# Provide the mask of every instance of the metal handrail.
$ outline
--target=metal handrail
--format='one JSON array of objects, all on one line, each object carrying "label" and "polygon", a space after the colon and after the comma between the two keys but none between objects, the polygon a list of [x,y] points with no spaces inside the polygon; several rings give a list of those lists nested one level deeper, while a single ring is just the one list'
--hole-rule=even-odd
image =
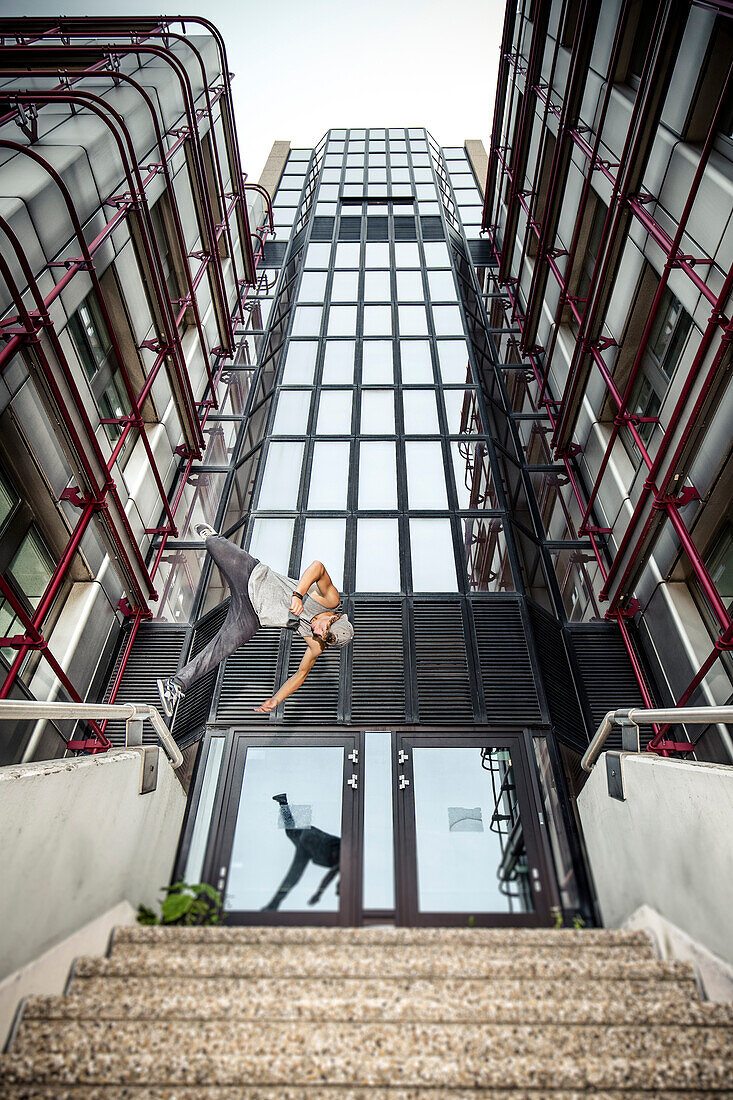
[{"label": "metal handrail", "polygon": [[54,718],[59,719],[124,719],[126,724],[126,747],[135,747],[141,744],[142,724],[146,719],[150,721],[170,761],[172,768],[177,769],[183,762],[182,753],[155,707],[147,704],[103,704],[0,700],[0,720],[12,720]]},{"label": "metal handrail", "polygon": [[679,707],[646,709],[642,708],[622,709],[607,712],[600,724],[581,760],[581,767],[587,772],[591,772],[607,738],[614,724],[631,725],[664,723],[675,724],[694,724],[733,723],[733,706],[708,706],[706,707]]}]

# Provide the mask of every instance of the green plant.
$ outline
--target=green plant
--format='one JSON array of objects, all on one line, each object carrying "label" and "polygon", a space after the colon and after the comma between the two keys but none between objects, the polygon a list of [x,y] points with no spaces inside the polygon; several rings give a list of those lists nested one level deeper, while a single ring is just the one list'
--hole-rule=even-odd
[{"label": "green plant", "polygon": [[550,912],[554,922],[554,929],[562,929],[564,926],[564,920],[562,912],[559,906],[552,906]]},{"label": "green plant", "polygon": [[471,928],[475,926],[475,916],[473,915],[469,915],[468,918],[468,924]]},{"label": "green plant", "polygon": [[577,914],[573,917],[572,924],[573,929],[578,930],[582,929],[586,926],[586,922],[580,914]]},{"label": "green plant", "polygon": [[177,882],[162,888],[165,895],[161,904],[161,914],[159,918],[154,910],[142,904],[138,905],[137,922],[143,925],[158,925],[197,926],[218,924],[224,917],[222,910],[222,897],[220,892],[207,883],[188,884],[183,882]]}]

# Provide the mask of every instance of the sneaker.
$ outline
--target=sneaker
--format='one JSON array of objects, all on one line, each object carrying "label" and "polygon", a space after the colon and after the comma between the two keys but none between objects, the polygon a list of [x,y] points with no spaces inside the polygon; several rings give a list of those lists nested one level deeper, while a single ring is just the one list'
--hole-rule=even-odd
[{"label": "sneaker", "polygon": [[214,536],[218,534],[210,525],[203,523],[194,525],[194,530],[200,538],[204,540],[210,536]]},{"label": "sneaker", "polygon": [[162,705],[165,712],[168,717],[172,717],[177,703],[184,698],[184,693],[181,687],[174,678],[170,677],[164,680],[160,678],[156,680]]}]

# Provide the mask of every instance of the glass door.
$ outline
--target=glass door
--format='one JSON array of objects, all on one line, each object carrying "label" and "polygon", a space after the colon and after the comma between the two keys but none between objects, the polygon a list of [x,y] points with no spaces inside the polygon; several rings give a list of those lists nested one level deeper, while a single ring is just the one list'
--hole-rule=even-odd
[{"label": "glass door", "polygon": [[209,870],[209,879],[223,891],[227,923],[356,924],[356,909],[354,864],[359,776],[355,738],[300,738],[288,735],[267,738],[235,733],[226,799]]},{"label": "glass door", "polygon": [[528,761],[522,736],[516,734],[494,737],[429,735],[397,735],[395,781],[400,841],[398,845],[399,924],[537,925],[549,923],[548,879],[539,834],[539,823],[528,779]]}]

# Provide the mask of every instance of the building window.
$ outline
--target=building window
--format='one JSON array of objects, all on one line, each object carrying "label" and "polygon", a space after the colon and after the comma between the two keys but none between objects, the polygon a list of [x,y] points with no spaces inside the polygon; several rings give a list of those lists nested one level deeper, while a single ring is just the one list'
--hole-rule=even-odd
[{"label": "building window", "polygon": [[564,47],[569,49],[572,48],[574,38],[580,11],[580,0],[568,0],[560,37],[560,44]]},{"label": "building window", "polygon": [[[576,307],[581,317],[584,313],[595,267],[601,248],[604,226],[608,209],[600,199],[596,199],[587,234],[585,246],[580,254],[580,266],[577,277],[577,281],[573,297],[577,298]],[[578,335],[580,325],[572,311],[570,317],[570,326],[575,335]]]},{"label": "building window", "polygon": [[724,603],[730,608],[733,603],[733,522],[728,521],[719,533],[706,557],[705,565]]},{"label": "building window", "polygon": [[640,79],[647,53],[651,43],[655,20],[659,9],[657,5],[640,0],[636,0],[631,6],[627,29],[627,40],[629,44],[628,62],[626,68],[626,83],[638,89]]},{"label": "building window", "polygon": [[[675,296],[667,289],[663,297],[660,307],[629,402],[629,411],[636,416],[655,418],[660,409],[683,349],[691,324],[691,319]],[[639,434],[646,444],[649,440],[655,427],[651,421],[638,424]]]},{"label": "building window", "polygon": [[[36,525],[32,522],[30,510],[21,500],[19,495],[6,477],[0,474],[0,572],[30,616],[38,605],[53,575],[54,560]],[[25,633],[25,626],[15,611],[9,600],[0,597],[0,637],[10,637]],[[15,651],[9,647],[1,650],[7,660],[12,661]]]},{"label": "building window", "polygon": [[[120,372],[115,363],[111,339],[94,294],[90,294],[69,320],[69,331],[88,380],[101,420],[113,420],[129,415],[130,408]],[[104,428],[110,442],[116,442],[123,429],[120,423],[105,423]]]},{"label": "building window", "polygon": [[165,282],[169,297],[174,307],[174,314],[178,314],[182,297],[181,285],[175,267],[168,232],[160,198],[157,203],[151,208],[150,213],[161,261]]}]

